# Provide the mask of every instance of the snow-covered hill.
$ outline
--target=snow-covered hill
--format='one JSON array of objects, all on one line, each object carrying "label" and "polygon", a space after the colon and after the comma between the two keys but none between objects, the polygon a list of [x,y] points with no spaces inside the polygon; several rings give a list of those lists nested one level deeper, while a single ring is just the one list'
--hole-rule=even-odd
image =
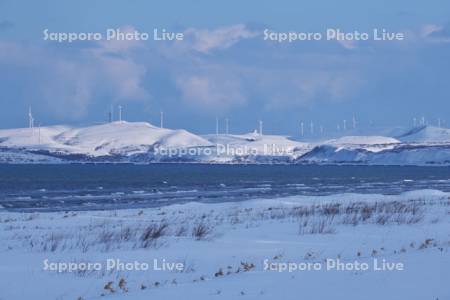
[{"label": "snow-covered hill", "polygon": [[410,142],[421,143],[450,143],[450,129],[434,127],[430,126],[423,126],[414,128],[400,136],[397,138],[403,142],[407,142],[412,143]]},{"label": "snow-covered hill", "polygon": [[390,137],[378,136],[345,136],[340,138],[327,141],[326,144],[339,145],[384,145],[401,143],[398,140]]},{"label": "snow-covered hill", "polygon": [[276,135],[261,135],[255,132],[241,135],[222,134],[218,135],[208,135],[202,136],[215,145],[220,145],[227,146],[232,149],[247,149],[257,155],[271,155],[275,156],[280,155],[293,155],[298,152],[304,152],[310,148],[309,144],[292,140],[286,136]]},{"label": "snow-covered hill", "polygon": [[296,141],[281,135],[261,135],[257,133],[207,135],[199,136],[181,129],[175,130],[160,128],[144,122],[115,122],[78,128],[65,126],[55,126],[30,129],[29,128],[0,130],[0,163],[50,163],[73,162],[129,162],[136,163],[169,162],[230,163],[295,163],[336,164],[401,165],[450,165],[450,130],[427,126],[414,128],[396,138],[375,135],[371,136],[346,136],[321,142],[311,143]]},{"label": "snow-covered hill", "polygon": [[338,149],[348,149],[346,150],[362,149],[371,152],[377,152],[385,150],[394,149],[395,145],[401,143],[398,140],[390,137],[378,136],[345,136],[340,138],[326,141],[322,144],[334,146]]},{"label": "snow-covered hill", "polygon": [[412,129],[396,138],[380,136],[347,136],[332,140],[327,141],[317,146],[313,149],[296,160],[296,162],[301,163],[336,164],[356,164],[379,165],[450,165],[450,129],[443,129],[434,127],[424,126]]},{"label": "snow-covered hill", "polygon": [[22,129],[0,130],[0,146],[11,148],[25,148],[29,150],[41,151],[58,152],[65,154],[80,154],[95,157],[113,155],[130,155],[138,153],[143,153],[154,147],[163,147],[168,148],[185,147],[212,146],[208,141],[198,136],[183,130],[175,130],[158,128],[148,123],[140,122],[131,123],[122,121],[105,124],[79,128],[74,128],[62,126],[57,126],[28,129],[30,128]]},{"label": "snow-covered hill", "polygon": [[296,160],[297,163],[322,164],[354,164],[377,165],[450,165],[450,145],[419,145],[399,144],[390,148],[373,150],[372,146],[350,147],[339,147],[331,145],[320,145]]}]

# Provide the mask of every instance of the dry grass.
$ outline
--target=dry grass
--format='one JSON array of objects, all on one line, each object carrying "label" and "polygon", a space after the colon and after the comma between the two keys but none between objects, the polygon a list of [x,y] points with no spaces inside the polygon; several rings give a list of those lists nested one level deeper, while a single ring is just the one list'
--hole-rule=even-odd
[{"label": "dry grass", "polygon": [[[3,218],[3,229],[11,231],[12,240],[22,240],[22,245],[32,250],[48,252],[71,250],[78,250],[84,253],[91,251],[111,251],[119,249],[132,249],[157,247],[180,238],[192,238],[197,241],[207,240],[212,238],[218,234],[216,228],[222,226],[241,226],[245,228],[251,228],[267,221],[285,222],[298,224],[298,235],[329,234],[337,233],[339,226],[355,226],[371,224],[380,226],[393,225],[407,225],[416,224],[424,220],[424,216],[427,209],[431,204],[422,200],[411,200],[407,201],[378,201],[372,202],[330,203],[290,206],[283,205],[268,207],[242,208],[238,207],[221,211],[210,210],[206,212],[166,211],[158,210],[158,215],[139,213],[128,219],[117,217],[117,212],[113,212],[108,216],[68,229],[62,228],[58,231],[49,225],[45,228],[36,226],[33,230],[23,231],[19,224],[26,219],[30,223],[41,220],[41,216],[26,217],[22,220],[7,218]],[[448,205],[447,200],[440,204]]]}]

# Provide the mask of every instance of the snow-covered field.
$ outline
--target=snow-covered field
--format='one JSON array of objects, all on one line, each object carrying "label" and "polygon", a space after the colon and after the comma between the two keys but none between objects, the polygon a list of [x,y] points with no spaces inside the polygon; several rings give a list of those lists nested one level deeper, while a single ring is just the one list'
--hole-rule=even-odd
[{"label": "snow-covered field", "polygon": [[[448,280],[450,276],[450,194],[431,190],[421,190],[394,196],[351,194],[312,197],[298,196],[266,200],[260,199],[236,203],[205,204],[193,203],[149,209],[86,212],[24,213],[0,212],[0,299],[269,299],[450,299]],[[118,260],[129,265],[116,264]],[[69,267],[76,268],[71,271],[63,269]]]}]

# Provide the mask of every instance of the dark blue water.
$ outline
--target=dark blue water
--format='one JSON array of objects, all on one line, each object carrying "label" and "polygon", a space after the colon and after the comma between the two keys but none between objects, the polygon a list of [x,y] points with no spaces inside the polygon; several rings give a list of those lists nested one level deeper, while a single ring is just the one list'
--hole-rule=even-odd
[{"label": "dark blue water", "polygon": [[122,164],[75,164],[73,165],[0,165],[0,204],[4,209],[16,211],[44,211],[106,209],[151,207],[195,201],[200,202],[216,202],[239,201],[257,198],[271,198],[295,195],[326,195],[338,193],[365,193],[398,194],[405,191],[421,189],[435,189],[450,192],[450,168],[446,167],[355,166],[307,166],[285,165],[218,165],[172,164],[134,165]]}]

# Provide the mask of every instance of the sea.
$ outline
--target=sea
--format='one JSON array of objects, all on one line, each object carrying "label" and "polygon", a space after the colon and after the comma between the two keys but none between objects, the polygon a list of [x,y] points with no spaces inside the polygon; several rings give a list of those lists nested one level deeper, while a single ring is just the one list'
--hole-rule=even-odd
[{"label": "sea", "polygon": [[140,165],[128,164],[72,164],[50,165],[0,165],[0,210],[25,212],[40,211],[99,210],[154,207],[191,202],[215,203],[222,202],[235,202],[253,199],[264,199],[300,195],[328,195],[345,193],[382,194],[399,194],[407,191],[427,189],[450,191],[450,167],[377,166],[330,166],[308,165],[237,165],[173,164]]}]

